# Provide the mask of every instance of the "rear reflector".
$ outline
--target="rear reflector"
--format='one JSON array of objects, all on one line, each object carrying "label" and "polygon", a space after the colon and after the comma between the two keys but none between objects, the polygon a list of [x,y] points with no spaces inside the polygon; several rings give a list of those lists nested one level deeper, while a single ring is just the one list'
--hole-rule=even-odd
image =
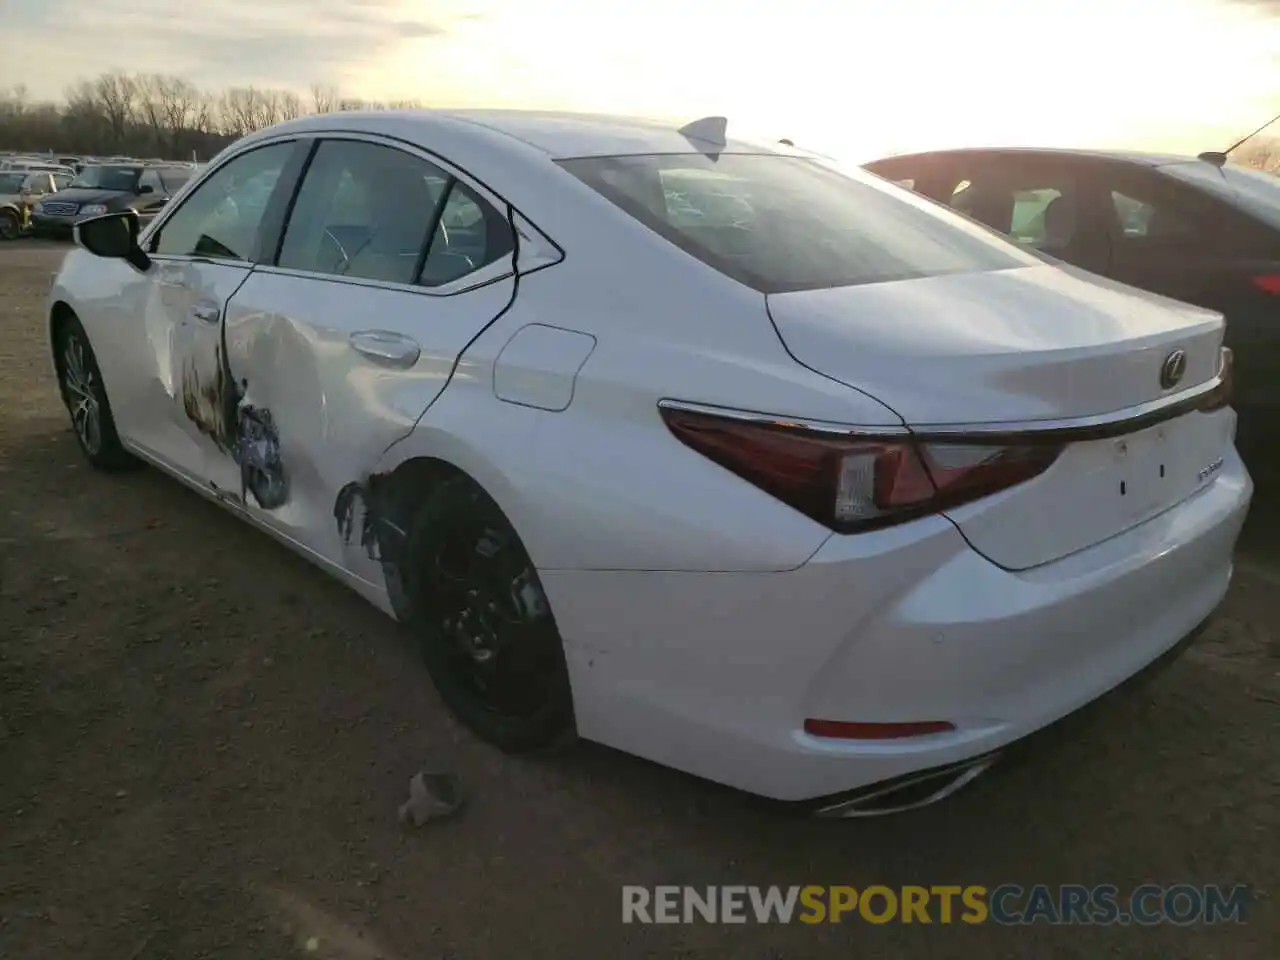
[{"label": "rear reflector", "polygon": [[832,739],[861,740],[880,740],[903,739],[953,731],[956,727],[948,721],[931,721],[892,723],[870,723],[850,722],[815,719],[805,719],[804,731],[811,736]]},{"label": "rear reflector", "polygon": [[1045,471],[1058,457],[1063,446],[1055,444],[1007,445],[963,437],[917,444],[909,435],[885,437],[821,432],[799,426],[749,421],[730,416],[663,406],[660,412],[670,431],[687,446],[807,516],[839,533],[855,533],[897,524],[976,500],[1029,480]]}]

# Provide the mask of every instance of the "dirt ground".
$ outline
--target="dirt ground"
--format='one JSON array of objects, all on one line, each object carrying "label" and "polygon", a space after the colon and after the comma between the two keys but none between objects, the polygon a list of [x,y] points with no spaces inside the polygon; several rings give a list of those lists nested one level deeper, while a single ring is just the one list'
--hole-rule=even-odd
[{"label": "dirt ground", "polygon": [[[65,248],[28,242],[0,246],[0,806],[0,957],[13,960],[328,957],[342,960],[517,957],[594,958],[1050,957],[1275,958],[1280,932],[1276,887],[1280,852],[1280,521],[1264,489],[1251,519],[1230,596],[1218,622],[1185,657],[1145,687],[1085,712],[1054,748],[993,774],[939,806],[889,819],[825,823],[788,819],[737,794],[590,744],[538,759],[509,759],[478,743],[446,715],[409,643],[387,619],[283,549],[152,470],[120,478],[94,474],[81,459],[47,365],[41,311],[49,280]],[[623,926],[622,884],[1115,884],[1123,889],[1145,882],[1253,884],[1259,898],[1245,925],[1082,928],[941,925]],[[472,795],[464,816],[408,832],[395,819],[410,775],[428,760],[456,769]]]}]

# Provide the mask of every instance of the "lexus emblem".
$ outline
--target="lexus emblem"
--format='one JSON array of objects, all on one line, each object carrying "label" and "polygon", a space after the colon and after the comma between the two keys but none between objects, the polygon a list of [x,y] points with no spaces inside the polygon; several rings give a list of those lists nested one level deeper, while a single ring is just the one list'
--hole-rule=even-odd
[{"label": "lexus emblem", "polygon": [[1160,371],[1160,384],[1163,389],[1170,389],[1178,385],[1186,372],[1187,359],[1185,351],[1181,349],[1176,349],[1165,358]]}]

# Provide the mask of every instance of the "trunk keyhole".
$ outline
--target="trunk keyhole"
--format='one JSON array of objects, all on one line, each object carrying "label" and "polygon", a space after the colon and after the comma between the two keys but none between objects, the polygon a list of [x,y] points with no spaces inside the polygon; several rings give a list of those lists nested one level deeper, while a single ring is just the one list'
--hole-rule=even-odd
[{"label": "trunk keyhole", "polygon": [[1122,496],[1126,495],[1126,481],[1121,481],[1120,487],[1120,491]]}]

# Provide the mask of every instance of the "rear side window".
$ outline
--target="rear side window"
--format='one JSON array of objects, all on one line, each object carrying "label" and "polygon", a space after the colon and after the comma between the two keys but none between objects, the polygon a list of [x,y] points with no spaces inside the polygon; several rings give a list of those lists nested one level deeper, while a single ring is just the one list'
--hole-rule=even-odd
[{"label": "rear side window", "polygon": [[702,154],[671,154],[561,160],[562,167],[660,235],[721,272],[766,294],[1005,269],[1040,264],[1039,260],[966,221],[861,172],[844,172],[810,159],[769,155],[723,154],[716,160]]},{"label": "rear side window", "polygon": [[505,219],[464,184],[435,165],[396,148],[358,141],[331,140],[321,143],[303,182],[287,227],[278,266],[331,275],[409,285],[439,286],[463,278],[511,251],[510,229]]},{"label": "rear side window", "polygon": [[279,266],[326,274],[405,284],[412,283],[428,236],[438,198],[431,186],[445,177],[442,171],[427,162],[395,148],[356,141],[331,140],[321,143],[296,199],[278,261]]}]

